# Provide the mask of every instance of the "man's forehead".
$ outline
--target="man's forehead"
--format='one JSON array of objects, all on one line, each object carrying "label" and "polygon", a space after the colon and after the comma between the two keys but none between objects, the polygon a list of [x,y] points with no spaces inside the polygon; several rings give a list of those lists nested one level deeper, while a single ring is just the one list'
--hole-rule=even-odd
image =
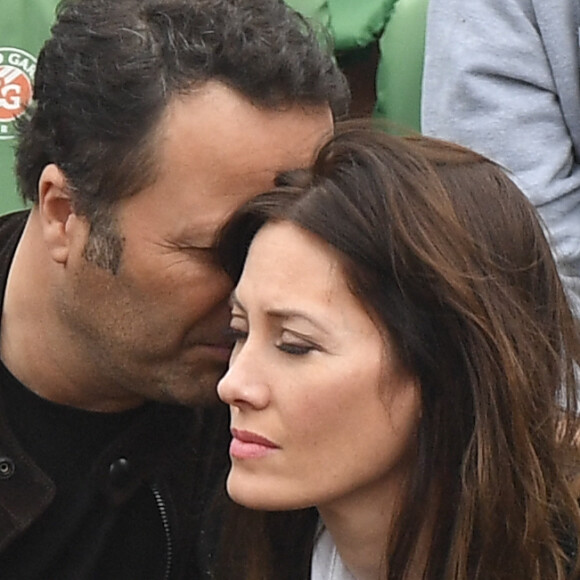
[{"label": "man's forehead", "polygon": [[[332,131],[332,115],[329,106],[306,106],[295,104],[282,108],[270,109],[257,107],[240,93],[218,82],[210,81],[195,91],[171,102],[163,123],[162,138],[166,147],[165,153],[170,156],[184,152],[182,145],[184,141],[197,145],[201,152],[207,152],[206,161],[230,160],[234,164],[239,159],[239,170],[244,171],[246,162],[251,164],[255,157],[260,157],[266,152],[275,168],[277,156],[297,159],[310,152],[314,143],[319,144],[321,138]],[[281,166],[276,169],[288,169]]]}]

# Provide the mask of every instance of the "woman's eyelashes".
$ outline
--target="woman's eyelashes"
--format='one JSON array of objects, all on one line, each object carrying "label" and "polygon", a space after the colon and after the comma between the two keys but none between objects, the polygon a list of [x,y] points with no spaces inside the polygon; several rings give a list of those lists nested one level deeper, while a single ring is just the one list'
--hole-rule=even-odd
[{"label": "woman's eyelashes", "polygon": [[[312,342],[292,336],[286,336],[288,330],[284,329],[280,338],[274,340],[273,345],[280,351],[286,354],[297,356],[306,355],[311,352],[321,350],[320,346]],[[229,336],[235,343],[238,347],[247,340],[249,333],[245,328],[231,324],[228,331]]]},{"label": "woman's eyelashes", "polygon": [[287,354],[292,355],[305,355],[317,349],[314,345],[299,343],[278,341],[275,345],[279,350]]}]

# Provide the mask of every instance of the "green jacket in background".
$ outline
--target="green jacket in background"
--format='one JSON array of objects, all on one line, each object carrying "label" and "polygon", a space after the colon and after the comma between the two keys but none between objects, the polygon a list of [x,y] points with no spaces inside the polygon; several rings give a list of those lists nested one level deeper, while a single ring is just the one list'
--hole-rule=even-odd
[{"label": "green jacket in background", "polygon": [[14,173],[14,141],[13,119],[23,112],[31,97],[33,78],[37,56],[44,42],[48,38],[58,0],[1,0],[0,4],[2,12],[0,19],[0,215],[24,206],[18,193]]},{"label": "green jacket in background", "polygon": [[420,131],[420,110],[427,0],[286,0],[286,3],[305,16],[319,22],[329,31],[334,43],[335,54],[339,55],[365,48],[376,41],[379,49],[379,58],[376,75],[376,99],[374,115],[384,117],[405,128]]}]

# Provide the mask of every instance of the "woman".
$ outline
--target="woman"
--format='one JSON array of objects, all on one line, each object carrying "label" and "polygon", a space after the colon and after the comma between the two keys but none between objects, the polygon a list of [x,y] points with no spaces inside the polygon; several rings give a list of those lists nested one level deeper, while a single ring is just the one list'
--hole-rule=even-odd
[{"label": "woman", "polygon": [[576,558],[580,519],[572,481],[577,472],[575,367],[580,351],[578,335],[542,229],[529,202],[495,164],[461,147],[421,137],[398,138],[369,127],[345,124],[320,151],[312,169],[294,171],[280,178],[277,189],[246,204],[224,229],[220,250],[225,267],[237,284],[232,297],[232,328],[236,341],[229,371],[218,386],[218,396],[230,406],[232,438],[227,493],[246,508],[231,506],[232,518],[224,533],[218,578],[252,579],[375,580],[548,580],[580,577]]}]

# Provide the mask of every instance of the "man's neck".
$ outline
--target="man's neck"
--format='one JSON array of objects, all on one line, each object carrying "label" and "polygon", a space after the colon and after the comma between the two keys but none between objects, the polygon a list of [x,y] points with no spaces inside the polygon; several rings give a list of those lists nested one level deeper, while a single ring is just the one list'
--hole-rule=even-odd
[{"label": "man's neck", "polygon": [[14,256],[7,279],[0,329],[0,356],[7,369],[26,387],[41,397],[56,403],[93,411],[116,412],[140,406],[144,400],[111,388],[100,379],[97,372],[91,372],[91,357],[81,351],[81,346],[69,329],[64,328],[55,307],[51,307],[51,263],[49,255],[39,255],[38,248],[44,248],[37,238],[42,235],[33,211],[28,221]]}]

